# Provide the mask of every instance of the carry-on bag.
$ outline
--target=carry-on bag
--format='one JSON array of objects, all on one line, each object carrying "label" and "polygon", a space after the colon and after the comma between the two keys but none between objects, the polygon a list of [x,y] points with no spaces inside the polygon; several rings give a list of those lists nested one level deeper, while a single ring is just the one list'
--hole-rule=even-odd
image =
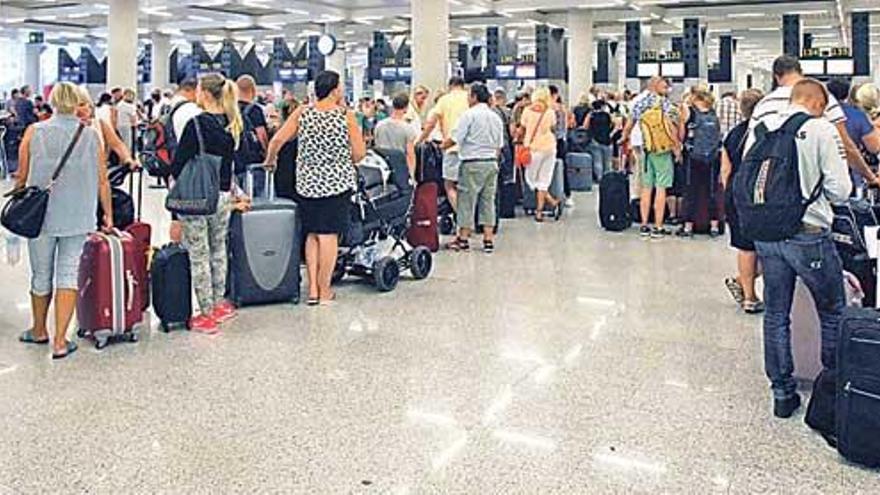
[{"label": "carry-on bag", "polygon": [[[252,208],[246,212],[235,211],[231,216],[228,241],[229,259],[227,282],[227,298],[237,306],[289,302],[298,303],[300,296],[300,268],[302,241],[297,205],[293,201],[275,198],[273,174],[264,174],[266,197],[253,198],[252,191],[247,191],[253,199]],[[262,163],[249,166],[249,172],[261,167]]]},{"label": "carry-on bag", "polygon": [[588,153],[571,152],[566,154],[565,163],[565,169],[570,187],[572,191],[591,191],[593,184],[593,159],[592,155]]},{"label": "carry-on bag", "polygon": [[153,258],[150,270],[153,306],[156,315],[160,320],[160,329],[165,332],[178,328],[189,328],[189,320],[193,312],[192,299],[191,267],[188,252],[180,243],[170,243],[159,249]]},{"label": "carry-on bag", "polygon": [[93,338],[99,350],[112,341],[122,339],[133,342],[138,340],[134,328],[142,319],[141,291],[136,276],[140,247],[128,233],[116,231],[110,234],[98,233],[91,234],[85,244],[80,260],[78,279],[77,314],[79,329],[77,333],[80,338]]},{"label": "carry-on bag", "polygon": [[601,226],[606,230],[617,232],[625,230],[631,226],[629,195],[629,179],[625,173],[614,171],[608,171],[603,177],[600,185],[599,198],[599,214]]},{"label": "carry-on bag", "polygon": [[206,153],[198,116],[192,119],[196,132],[199,145],[199,152],[184,165],[182,171],[175,181],[166,197],[165,204],[167,211],[181,215],[211,215],[216,213],[220,192],[220,170],[223,159],[219,156]]},{"label": "carry-on bag", "polygon": [[152,247],[151,242],[152,228],[150,224],[142,221],[143,197],[143,170],[141,169],[132,174],[129,184],[129,194],[132,198],[135,194],[134,189],[135,174],[137,178],[137,198],[134,219],[131,224],[123,229],[128,233],[139,246],[136,263],[136,277],[141,293],[142,310],[146,311],[150,304],[151,297],[149,263]]},{"label": "carry-on bag", "polygon": [[439,251],[438,218],[438,184],[434,181],[424,181],[417,186],[414,195],[414,202],[410,224],[407,234],[407,240],[412,247],[425,246],[433,252]]}]

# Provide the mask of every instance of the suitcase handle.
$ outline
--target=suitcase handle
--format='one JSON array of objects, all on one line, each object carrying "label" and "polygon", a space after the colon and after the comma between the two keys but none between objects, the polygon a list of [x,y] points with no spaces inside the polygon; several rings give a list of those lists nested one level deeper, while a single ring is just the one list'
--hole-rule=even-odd
[{"label": "suitcase handle", "polygon": [[265,171],[264,184],[264,191],[265,197],[271,201],[275,199],[274,180],[274,174],[261,163],[251,164],[247,168],[246,194],[254,200],[254,172],[261,170]]},{"label": "suitcase handle", "polygon": [[129,186],[128,188],[130,196],[134,197],[134,180],[133,176],[137,175],[138,179],[136,208],[135,213],[135,220],[140,223],[141,219],[143,202],[143,168],[138,168],[138,169],[131,171],[131,177],[129,179]]}]

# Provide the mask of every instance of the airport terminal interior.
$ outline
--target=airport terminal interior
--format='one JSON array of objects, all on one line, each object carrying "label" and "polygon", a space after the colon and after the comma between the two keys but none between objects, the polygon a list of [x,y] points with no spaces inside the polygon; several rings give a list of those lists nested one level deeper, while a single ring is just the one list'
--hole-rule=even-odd
[{"label": "airport terminal interior", "polygon": [[0,495],[49,493],[520,494],[880,494],[880,322],[877,269],[880,247],[880,1],[861,0],[1,0],[0,5],[0,346]]}]

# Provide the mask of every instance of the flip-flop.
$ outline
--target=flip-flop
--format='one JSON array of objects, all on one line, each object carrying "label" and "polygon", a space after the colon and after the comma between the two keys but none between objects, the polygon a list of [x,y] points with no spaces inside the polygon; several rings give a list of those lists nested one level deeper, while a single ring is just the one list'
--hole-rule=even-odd
[{"label": "flip-flop", "polygon": [[731,277],[726,279],[725,279],[724,283],[736,303],[741,305],[745,299],[744,289],[736,278]]},{"label": "flip-flop", "polygon": [[329,298],[325,299],[321,299],[319,304],[322,305],[329,305],[336,301],[336,294],[334,291]]},{"label": "flip-flop", "polygon": [[320,303],[320,299],[317,297],[309,297],[306,302],[307,307],[308,306],[316,306]]},{"label": "flip-flop", "polygon": [[78,347],[76,343],[71,341],[67,341],[65,347],[65,352],[62,354],[57,354],[53,352],[52,357],[53,360],[57,360],[66,358],[71,354],[77,351]]},{"label": "flip-flop", "polygon": [[42,340],[37,340],[33,333],[33,329],[28,329],[19,336],[19,340],[21,343],[37,345],[47,345],[50,341],[48,336]]}]

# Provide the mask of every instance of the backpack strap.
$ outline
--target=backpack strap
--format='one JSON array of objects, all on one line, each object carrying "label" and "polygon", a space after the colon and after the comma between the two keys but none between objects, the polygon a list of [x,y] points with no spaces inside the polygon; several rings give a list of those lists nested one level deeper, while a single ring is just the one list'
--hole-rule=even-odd
[{"label": "backpack strap", "polygon": [[[781,128],[782,131],[794,138],[803,126],[809,121],[816,117],[804,112],[798,112],[788,118]],[[804,205],[808,206],[814,203],[822,195],[824,183],[824,173],[820,172],[819,178],[808,198],[805,199]]]}]

